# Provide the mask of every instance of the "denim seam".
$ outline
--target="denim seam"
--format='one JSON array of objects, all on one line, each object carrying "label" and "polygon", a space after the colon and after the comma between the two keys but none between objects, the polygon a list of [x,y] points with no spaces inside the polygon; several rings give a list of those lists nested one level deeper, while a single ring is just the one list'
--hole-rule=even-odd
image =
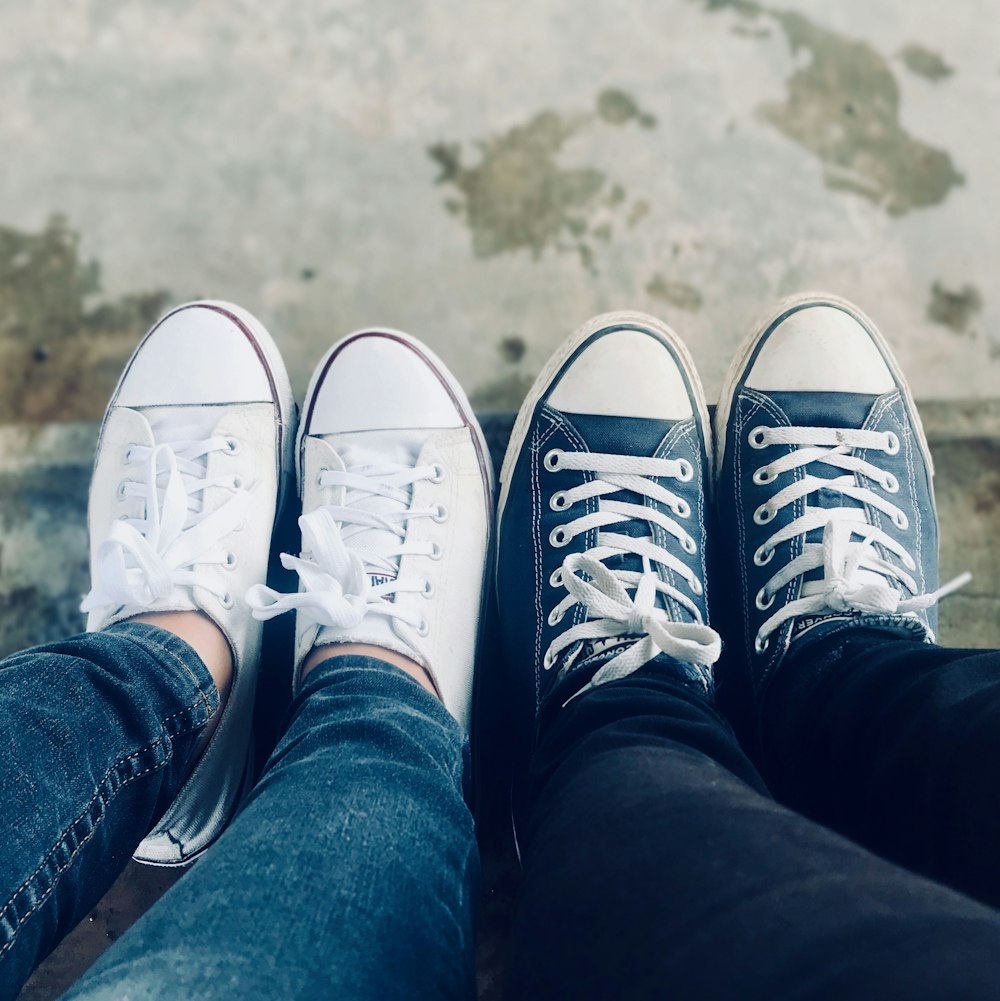
[{"label": "denim seam", "polygon": [[[99,813],[88,832],[53,876],[51,883],[34,906],[14,922],[10,937],[0,948],[0,958],[12,947],[22,926],[50,897],[63,873],[98,830],[102,820],[106,815],[106,809],[119,793],[129,784],[148,773],[165,767],[169,759],[165,758],[135,774],[127,777],[115,788],[109,788],[107,797],[102,793],[112,776],[129,762],[158,748],[167,739],[179,737],[203,726],[208,720],[194,723],[185,729],[158,738],[150,744],[114,762],[99,782],[94,794],[80,813],[62,833],[35,869],[15,891],[0,910],[0,924],[6,922],[8,913],[18,898],[35,880],[75,828],[85,820],[98,799],[105,809]],[[202,699],[198,699],[186,708],[163,719],[160,723],[162,729],[172,720],[189,713],[197,708]]]},{"label": "denim seam", "polygon": [[[208,710],[211,718],[216,710],[212,708],[210,694],[205,691],[195,674],[185,660],[168,646],[151,637],[144,639],[141,644],[136,638],[128,637],[135,643],[139,645],[149,644],[170,658],[183,668],[194,684],[199,694],[200,699]],[[164,723],[182,713],[177,713],[163,721]],[[197,702],[187,709],[181,712],[188,712]]]}]

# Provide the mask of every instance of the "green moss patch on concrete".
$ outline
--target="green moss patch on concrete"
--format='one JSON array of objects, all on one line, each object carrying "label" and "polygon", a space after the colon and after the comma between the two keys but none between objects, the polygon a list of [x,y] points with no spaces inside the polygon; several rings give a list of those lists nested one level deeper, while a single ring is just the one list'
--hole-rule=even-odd
[{"label": "green moss patch on concrete", "polygon": [[666,302],[680,309],[691,312],[699,311],[703,302],[702,296],[698,289],[691,285],[681,281],[670,280],[657,273],[647,284],[646,291],[651,296]]},{"label": "green moss patch on concrete", "polygon": [[937,53],[918,44],[909,44],[900,51],[900,57],[907,69],[913,73],[935,82],[945,79],[954,73],[954,69]]},{"label": "green moss patch on concrete", "polygon": [[[619,89],[608,89],[597,95],[595,111],[566,114],[547,109],[500,135],[477,142],[478,160],[469,164],[460,143],[442,142],[429,146],[428,153],[441,169],[435,183],[448,186],[455,192],[444,201],[446,209],[466,222],[471,231],[473,252],[481,258],[528,249],[537,259],[546,249],[576,253],[587,268],[594,270],[593,241],[608,242],[613,237],[615,215],[627,202],[626,190],[600,170],[585,166],[569,167],[558,162],[566,141],[583,131],[601,125],[621,127],[634,122],[644,128],[653,128],[656,118],[641,109],[634,98]],[[633,226],[649,209],[641,200],[632,205],[627,216]]]},{"label": "green moss patch on concrete", "polygon": [[652,114],[641,109],[634,98],[622,90],[610,88],[601,92],[597,98],[597,113],[605,121],[609,123],[619,125],[634,121],[638,123],[641,127],[649,129],[655,127],[657,120]]},{"label": "green moss patch on concrete", "polygon": [[115,301],[94,301],[101,291],[99,263],[79,260],[79,237],[61,216],[54,216],[40,233],[28,233],[0,226],[0,423],[91,420],[100,418],[125,362],[140,337],[163,309],[168,293],[161,291],[127,296]]},{"label": "green moss patch on concrete", "polygon": [[975,315],[982,311],[983,300],[978,288],[967,283],[959,289],[949,289],[940,282],[935,282],[931,289],[931,298],[927,308],[927,318],[957,333],[964,333]]},{"label": "green moss patch on concrete", "polygon": [[504,360],[510,363],[515,364],[519,362],[524,356],[527,346],[525,341],[521,336],[513,335],[505,338],[499,343],[499,351]]},{"label": "green moss patch on concrete", "polygon": [[943,202],[952,188],[965,182],[948,153],[908,134],[900,122],[900,88],[885,58],[867,43],[823,28],[797,12],[773,8],[748,0],[705,0],[709,10],[731,9],[749,21],[768,19],[782,28],[794,57],[806,57],[788,80],[787,100],[765,104],[758,111],[761,118],[823,162],[825,180],[830,189],[853,192],[881,206],[893,217]]}]

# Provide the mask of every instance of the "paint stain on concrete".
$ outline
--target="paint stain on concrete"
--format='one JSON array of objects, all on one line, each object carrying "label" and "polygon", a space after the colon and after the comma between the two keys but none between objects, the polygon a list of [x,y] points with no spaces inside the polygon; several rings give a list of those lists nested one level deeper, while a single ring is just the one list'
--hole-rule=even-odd
[{"label": "paint stain on concrete", "polygon": [[787,100],[763,105],[758,112],[761,118],[823,162],[826,183],[831,189],[852,192],[880,205],[891,216],[901,216],[913,210],[941,203],[954,187],[965,182],[948,153],[910,135],[900,123],[900,88],[885,58],[867,43],[823,28],[796,12],[772,8],[750,0],[706,0],[708,10],[731,9],[748,21],[769,20],[781,28],[799,65],[788,81]]},{"label": "paint stain on concrete", "polygon": [[518,372],[512,372],[479,387],[471,394],[470,401],[475,411],[498,413],[518,410],[534,382],[534,376]]},{"label": "paint stain on concrete", "polygon": [[634,98],[622,90],[610,88],[599,93],[597,100],[597,113],[605,121],[612,124],[619,125],[634,121],[642,127],[648,129],[655,127],[657,120],[654,115],[641,109]]},{"label": "paint stain on concrete", "polygon": [[680,309],[691,312],[696,312],[701,308],[703,301],[702,295],[697,288],[684,282],[667,279],[661,275],[657,274],[647,283],[646,290],[650,296],[666,302]]},{"label": "paint stain on concrete", "polygon": [[499,350],[502,357],[506,362],[515,364],[523,358],[526,350],[526,343],[522,337],[514,335],[504,338],[499,345]]},{"label": "paint stain on concrete", "polygon": [[480,258],[527,249],[536,258],[548,249],[576,253],[586,268],[594,270],[593,241],[610,241],[612,234],[612,218],[628,200],[624,187],[596,168],[563,166],[558,159],[567,141],[581,132],[600,126],[624,127],[632,123],[651,129],[657,121],[629,95],[615,88],[600,92],[594,110],[568,115],[548,109],[503,133],[476,143],[478,159],[470,164],[460,143],[440,142],[427,150],[440,169],[436,182],[453,190],[444,203],[447,210],[465,221],[471,231],[473,251]]},{"label": "paint stain on concrete", "polygon": [[935,82],[945,79],[954,73],[954,69],[945,61],[941,55],[918,44],[909,44],[900,51],[900,57],[907,68],[913,73]]},{"label": "paint stain on concrete", "polygon": [[97,261],[80,261],[79,238],[63,217],[54,216],[39,234],[0,227],[0,423],[99,420],[125,361],[144,332],[162,311],[168,297],[164,290],[123,297],[115,301],[100,300],[101,282],[100,267]]},{"label": "paint stain on concrete", "polygon": [[931,288],[931,299],[927,308],[927,316],[931,321],[944,326],[957,333],[965,333],[972,319],[982,310],[983,302],[981,294],[975,286],[966,283],[959,289],[949,289],[937,280]]}]

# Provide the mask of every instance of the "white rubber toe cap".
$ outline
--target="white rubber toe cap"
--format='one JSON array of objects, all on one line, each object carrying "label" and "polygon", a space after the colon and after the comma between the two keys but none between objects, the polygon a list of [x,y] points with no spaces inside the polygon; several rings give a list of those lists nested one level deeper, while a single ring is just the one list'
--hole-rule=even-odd
[{"label": "white rubber toe cap", "polygon": [[191,303],[168,314],[149,333],[136,352],[120,383],[114,402],[116,406],[135,407],[229,403],[273,402],[274,395],[260,347],[244,320],[220,306]]},{"label": "white rubber toe cap", "polygon": [[778,324],[766,337],[745,380],[745,386],[763,391],[844,392],[879,395],[895,388],[894,377],[874,338],[858,320],[845,310],[831,305],[816,304],[800,308]]},{"label": "white rubber toe cap", "polygon": [[461,392],[451,385],[450,377],[430,351],[413,338],[395,331],[373,331],[351,335],[335,345],[317,368],[308,396],[305,431],[308,435],[318,435],[389,429],[410,429],[455,428],[467,423],[460,408]]},{"label": "white rubber toe cap", "polygon": [[575,356],[549,395],[546,403],[561,412],[609,416],[677,420],[692,416],[693,407],[681,370],[670,351],[660,339],[640,330],[624,329],[604,334],[593,339]]}]

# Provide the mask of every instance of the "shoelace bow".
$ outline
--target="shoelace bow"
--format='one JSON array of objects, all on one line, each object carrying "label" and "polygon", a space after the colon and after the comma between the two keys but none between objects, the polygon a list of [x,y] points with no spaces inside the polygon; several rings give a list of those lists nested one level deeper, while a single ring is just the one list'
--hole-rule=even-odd
[{"label": "shoelace bow", "polygon": [[[691,464],[684,460],[663,459],[551,450],[543,463],[548,470],[569,469],[595,473],[595,478],[569,490],[553,493],[549,504],[556,510],[567,510],[579,502],[598,497],[598,509],[553,529],[549,541],[558,547],[568,544],[576,535],[598,528],[597,545],[581,553],[570,553],[552,576],[551,584],[565,587],[568,593],[551,612],[548,623],[555,626],[576,603],[585,607],[587,619],[556,636],[544,655],[543,667],[550,670],[565,652],[587,640],[635,636],[636,640],[601,667],[594,675],[587,688],[631,674],[661,652],[689,664],[710,667],[721,653],[721,637],[703,622],[698,608],[688,595],[660,578],[654,564],[666,566],[681,578],[696,597],[702,593],[702,583],[691,567],[655,542],[653,536],[637,537],[604,529],[637,519],[658,527],[676,539],[689,556],[697,552],[695,539],[676,521],[657,506],[607,499],[614,493],[629,491],[668,507],[677,517],[688,518],[691,507],[681,498],[651,478],[687,480],[694,476]],[[659,594],[674,600],[691,615],[693,622],[677,622],[657,601]],[[614,556],[640,556],[642,570],[609,569],[604,562]]]},{"label": "shoelace bow", "polygon": [[[754,563],[762,567],[772,560],[777,545],[822,528],[822,542],[803,542],[802,552],[774,574],[757,594],[756,606],[766,611],[779,591],[796,578],[820,568],[824,572],[821,580],[803,581],[799,598],[785,604],[760,626],[754,645],[762,653],[771,634],[787,621],[798,616],[844,612],[903,614],[924,610],[972,579],[966,572],[931,593],[917,594],[918,586],[910,572],[917,570],[915,560],[898,540],[870,522],[865,506],[847,506],[832,508],[812,508],[767,539],[754,553]],[[819,463],[844,470],[846,475],[826,478],[808,474],[782,489],[754,511],[754,522],[766,525],[785,506],[821,490],[833,491],[885,513],[897,529],[904,532],[909,525],[904,511],[870,487],[858,484],[856,475],[881,486],[889,495],[899,491],[899,481],[872,461],[850,454],[855,448],[895,455],[901,446],[895,433],[852,429],[793,427],[770,428],[761,426],[750,431],[750,446],[761,449],[773,445],[793,445],[795,450],[757,469],[753,477],[758,486],[774,482],[781,473]],[[900,560],[902,568],[881,556],[875,546],[881,546]]]},{"label": "shoelace bow", "polygon": [[[205,439],[181,439],[161,442],[153,446],[133,444],[126,451],[126,463],[139,465],[140,471],[135,479],[123,481],[118,489],[121,497],[141,497],[144,501],[144,516],[115,521],[96,553],[94,582],[80,609],[85,612],[117,606],[145,608],[168,597],[174,589],[200,584],[228,605],[233,599],[228,592],[199,577],[193,567],[198,564],[235,565],[235,557],[220,545],[220,540],[240,525],[251,497],[238,476],[206,478],[207,456],[214,451],[234,452],[238,445],[234,439],[216,436]],[[203,512],[204,491],[211,486],[223,486],[231,491],[233,496],[211,513]]]},{"label": "shoelace bow", "polygon": [[[337,470],[324,468],[317,477],[320,487],[343,488],[343,503],[323,505],[298,519],[302,537],[302,556],[280,555],[284,568],[297,571],[301,590],[286,595],[259,584],[249,590],[247,600],[256,619],[267,620],[293,609],[317,625],[345,629],[357,627],[368,613],[402,620],[421,632],[427,627],[419,614],[393,603],[395,593],[428,591],[428,581],[398,577],[400,557],[409,554],[438,558],[439,553],[434,543],[406,538],[408,521],[425,516],[440,520],[447,515],[441,506],[419,509],[409,506],[413,484],[423,479],[436,480],[442,474],[439,466],[416,467],[387,462]],[[377,495],[398,502],[401,510],[380,514],[364,509],[365,500]],[[390,532],[397,542],[389,547],[366,545],[361,537],[372,529]],[[393,578],[373,585],[371,575]]]}]

